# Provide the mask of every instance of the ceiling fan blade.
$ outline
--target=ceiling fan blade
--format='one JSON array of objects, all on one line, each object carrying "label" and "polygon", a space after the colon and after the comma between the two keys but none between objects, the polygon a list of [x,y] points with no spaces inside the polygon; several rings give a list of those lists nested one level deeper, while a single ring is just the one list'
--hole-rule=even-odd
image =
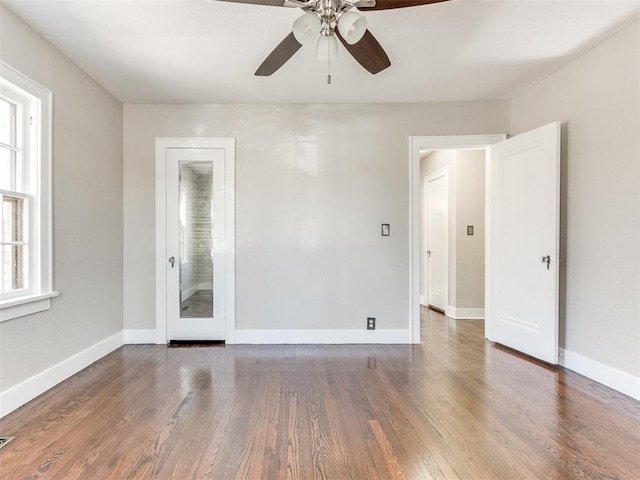
[{"label": "ceiling fan blade", "polygon": [[349,44],[339,33],[336,28],[336,34],[343,45],[356,60],[367,70],[372,74],[376,74],[385,69],[391,65],[390,61],[385,51],[368,29],[362,39],[353,45]]},{"label": "ceiling fan blade", "polygon": [[313,2],[306,0],[305,1],[301,0],[284,0],[283,6],[288,7],[295,7],[303,9],[303,10],[309,8],[311,3],[313,3]]},{"label": "ceiling fan blade", "polygon": [[284,6],[284,0],[215,0],[218,1],[223,1],[233,3],[255,4],[259,5],[274,6]]},{"label": "ceiling fan blade", "polygon": [[256,76],[269,76],[273,74],[297,52],[302,46],[295,38],[294,34],[290,33],[269,55],[260,66],[255,73]]},{"label": "ceiling fan blade", "polygon": [[358,8],[358,9],[366,7],[371,7],[375,6],[376,2],[375,0],[351,0],[350,2],[351,6]]},{"label": "ceiling fan blade", "polygon": [[436,3],[444,2],[450,0],[375,0],[375,6],[360,6],[356,3],[355,5],[358,9],[363,11],[378,10],[382,10],[398,8],[402,8],[425,5]]}]

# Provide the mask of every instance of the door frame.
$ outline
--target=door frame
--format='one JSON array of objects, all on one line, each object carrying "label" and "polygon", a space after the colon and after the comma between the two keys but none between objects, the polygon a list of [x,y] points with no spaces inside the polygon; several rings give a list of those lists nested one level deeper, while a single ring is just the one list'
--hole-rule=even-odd
[{"label": "door frame", "polygon": [[[449,209],[450,199],[450,186],[449,167],[446,166],[426,176],[423,187],[425,193],[421,219],[423,226],[424,237],[427,244],[429,239],[428,214],[428,183],[440,178],[444,178],[445,192],[446,227],[444,234],[444,289],[445,305],[443,311],[447,312],[449,305],[449,252],[450,230],[450,213]],[[430,277],[429,273],[428,256],[425,262],[425,280],[426,278],[425,293],[426,295],[425,302],[426,307],[430,305],[429,300],[430,288],[429,290]],[[419,253],[424,259],[427,252],[423,250]]]},{"label": "door frame", "polygon": [[[409,299],[409,318],[410,342],[414,344],[420,344],[420,267],[421,257],[420,253],[421,215],[420,150],[465,149],[484,149],[486,153],[486,165],[489,166],[489,146],[507,139],[507,134],[487,134],[480,135],[426,136],[415,136],[409,137],[409,183],[410,187],[409,192],[409,250],[410,254],[409,263],[410,286]],[[489,232],[487,228],[485,235],[485,252],[488,252],[488,245]],[[490,286],[485,283],[485,297]],[[486,185],[486,194],[488,196],[490,185]],[[487,256],[485,260],[487,264],[489,260]]]},{"label": "door frame", "polygon": [[167,199],[166,186],[166,163],[168,149],[223,149],[225,153],[225,180],[225,243],[226,247],[225,278],[225,344],[235,344],[235,183],[235,138],[215,138],[197,137],[193,138],[157,137],[155,144],[155,167],[156,243],[155,247],[156,255],[155,271],[156,277],[156,344],[167,344],[167,310],[166,306],[167,294],[167,267],[166,206]]}]

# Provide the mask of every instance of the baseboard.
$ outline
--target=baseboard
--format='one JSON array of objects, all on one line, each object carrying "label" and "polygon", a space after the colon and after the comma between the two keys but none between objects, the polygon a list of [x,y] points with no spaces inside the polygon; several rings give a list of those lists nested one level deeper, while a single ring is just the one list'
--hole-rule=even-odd
[{"label": "baseboard", "polygon": [[157,334],[155,329],[128,330],[124,330],[124,344],[156,344]]},{"label": "baseboard", "polygon": [[426,300],[424,296],[425,295],[420,295],[420,300],[419,300],[421,305],[426,306],[427,306]]},{"label": "baseboard", "polygon": [[411,343],[410,329],[382,329],[373,331],[363,330],[235,330],[235,344],[407,344]]},{"label": "baseboard", "polygon": [[559,364],[564,367],[600,383],[637,400],[640,400],[640,378],[588,358],[568,350],[560,349]]},{"label": "baseboard", "polygon": [[450,305],[446,307],[446,315],[454,319],[459,320],[473,320],[477,319],[479,320],[485,318],[485,312],[484,308],[457,308]]},{"label": "baseboard", "polygon": [[71,376],[77,373],[93,363],[123,345],[123,333],[122,331],[76,354],[48,369],[1,393],[0,394],[0,418],[15,410]]},{"label": "baseboard", "polygon": [[199,291],[208,290],[212,290],[212,282],[202,282],[193,286],[181,293],[181,303],[188,299],[192,296]]},{"label": "baseboard", "polygon": [[199,285],[197,284],[182,292],[181,293],[180,297],[182,302],[186,301],[189,298],[195,294],[199,289]]}]

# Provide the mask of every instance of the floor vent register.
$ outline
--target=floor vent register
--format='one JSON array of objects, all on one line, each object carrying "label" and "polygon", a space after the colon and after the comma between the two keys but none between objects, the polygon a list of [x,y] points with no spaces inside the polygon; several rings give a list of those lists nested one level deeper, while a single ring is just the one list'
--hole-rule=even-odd
[{"label": "floor vent register", "polygon": [[7,445],[8,443],[12,441],[15,437],[0,437],[0,449]]}]

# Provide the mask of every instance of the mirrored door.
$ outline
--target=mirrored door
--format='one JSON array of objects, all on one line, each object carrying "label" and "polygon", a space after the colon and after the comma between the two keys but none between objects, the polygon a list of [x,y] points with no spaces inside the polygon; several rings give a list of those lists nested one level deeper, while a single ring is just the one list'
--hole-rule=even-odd
[{"label": "mirrored door", "polygon": [[224,191],[224,149],[171,149],[167,157],[167,242],[168,261],[167,276],[167,340],[225,340],[224,293]]}]

